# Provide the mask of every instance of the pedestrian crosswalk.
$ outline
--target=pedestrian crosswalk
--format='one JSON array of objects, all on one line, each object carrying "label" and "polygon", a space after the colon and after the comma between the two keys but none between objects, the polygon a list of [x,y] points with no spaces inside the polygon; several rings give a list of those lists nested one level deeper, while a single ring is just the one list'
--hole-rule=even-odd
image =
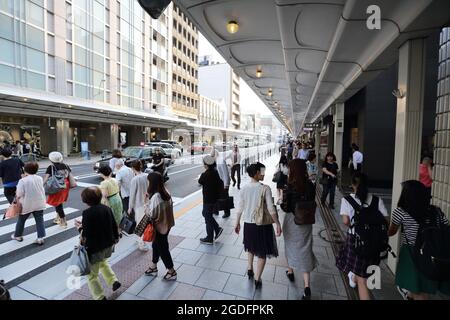
[{"label": "pedestrian crosswalk", "polygon": [[[82,209],[69,207],[65,207],[65,212],[68,224],[66,229],[53,224],[53,220],[57,215],[53,207],[48,206],[44,213],[44,222],[46,229],[45,245],[41,246],[33,244],[37,237],[35,221],[31,215],[26,222],[22,242],[18,242],[10,238],[15,230],[17,218],[5,220],[0,220],[0,279],[3,279],[10,286],[15,286],[23,282],[36,275],[36,271],[42,272],[56,264],[65,260],[69,257],[74,247],[79,242],[79,235],[75,227],[75,219],[79,218],[82,214]],[[0,213],[2,218],[4,210],[10,205],[5,197],[0,197]],[[4,191],[0,189],[0,195]]]}]

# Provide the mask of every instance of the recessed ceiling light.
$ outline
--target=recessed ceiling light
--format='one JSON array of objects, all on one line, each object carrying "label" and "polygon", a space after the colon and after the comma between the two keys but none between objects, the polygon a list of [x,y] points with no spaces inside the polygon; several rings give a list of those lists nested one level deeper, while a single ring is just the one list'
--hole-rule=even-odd
[{"label": "recessed ceiling light", "polygon": [[70,105],[68,105],[68,108],[72,108],[72,106]]},{"label": "recessed ceiling light", "polygon": [[258,69],[256,72],[256,76],[257,78],[261,78],[263,74],[261,69]]},{"label": "recessed ceiling light", "polygon": [[239,28],[239,26],[238,22],[233,20],[234,21],[229,21],[227,25],[227,30],[230,34],[234,34],[238,32]]},{"label": "recessed ceiling light", "polygon": [[26,98],[22,99],[26,102],[29,100]]}]

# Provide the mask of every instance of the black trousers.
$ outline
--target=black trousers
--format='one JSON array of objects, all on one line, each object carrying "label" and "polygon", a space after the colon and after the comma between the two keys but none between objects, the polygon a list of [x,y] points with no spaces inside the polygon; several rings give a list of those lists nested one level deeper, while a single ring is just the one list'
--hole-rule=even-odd
[{"label": "black trousers", "polygon": [[65,218],[65,214],[63,206],[63,204],[61,204],[57,206],[56,205],[55,209],[59,217],[59,218],[63,219],[61,218]]},{"label": "black trousers", "polygon": [[167,269],[172,269],[174,266],[170,251],[169,252],[168,233],[164,235],[159,233],[155,230],[156,231],[156,235],[154,240],[152,244],[153,254],[152,262],[156,265],[158,262],[160,258],[161,258],[164,264]]},{"label": "black trousers", "polygon": [[[224,188],[223,197],[223,198],[227,199],[229,196],[229,188]],[[229,216],[231,211],[230,209],[226,209],[225,211],[224,209],[224,214],[225,216]]]},{"label": "black trousers", "polygon": [[237,181],[238,187],[240,187],[241,181],[241,166],[240,164],[236,164],[232,166],[231,171],[231,178],[235,186],[236,182],[235,175],[237,172]]},{"label": "black trousers", "polygon": [[129,197],[123,197],[122,199],[123,207],[123,211],[127,214],[128,214],[129,204]]},{"label": "black trousers", "polygon": [[213,216],[213,215],[216,211],[217,213],[216,204],[207,204],[203,203],[203,209],[202,214],[205,219],[206,228],[207,234],[207,239],[212,241],[214,238],[214,233],[218,235],[220,228],[217,222]]},{"label": "black trousers", "polygon": [[16,194],[16,187],[4,187],[4,194],[6,198],[10,204],[14,201]]},{"label": "black trousers", "polygon": [[323,202],[325,202],[328,195],[329,194],[330,195],[329,202],[330,206],[334,206],[335,191],[337,184],[337,180],[335,179],[331,180],[329,180],[327,184],[323,186],[323,190],[321,200]]}]

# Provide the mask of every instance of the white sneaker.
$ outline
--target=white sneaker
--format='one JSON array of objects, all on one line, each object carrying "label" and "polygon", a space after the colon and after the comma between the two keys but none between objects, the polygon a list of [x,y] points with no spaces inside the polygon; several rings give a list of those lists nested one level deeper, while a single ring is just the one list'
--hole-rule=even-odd
[{"label": "white sneaker", "polygon": [[149,249],[145,243],[143,242],[138,242],[138,249],[141,251],[145,252],[149,251]]},{"label": "white sneaker", "polygon": [[41,246],[42,245],[44,244],[44,239],[39,238],[37,239],[36,239],[34,243]]},{"label": "white sneaker", "polygon": [[349,272],[348,274],[349,282],[350,287],[355,288],[357,287],[357,285],[354,281],[354,276],[355,276],[353,272]]}]

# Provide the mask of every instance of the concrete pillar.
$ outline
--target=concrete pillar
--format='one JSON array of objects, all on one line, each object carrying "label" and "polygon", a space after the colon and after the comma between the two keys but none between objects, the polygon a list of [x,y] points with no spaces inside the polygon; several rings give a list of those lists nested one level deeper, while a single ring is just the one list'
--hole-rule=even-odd
[{"label": "concrete pillar", "polygon": [[345,107],[344,103],[338,103],[335,105],[334,122],[335,122],[334,127],[334,146],[333,150],[336,157],[338,166],[341,171],[342,167],[343,144],[344,125],[344,121]]},{"label": "concrete pillar", "polygon": [[317,158],[317,163],[319,163],[322,155],[320,155],[320,147],[321,133],[321,129],[315,129],[315,151]]},{"label": "concrete pillar", "polygon": [[[396,134],[395,141],[394,175],[393,180],[392,209],[395,209],[401,192],[401,183],[407,180],[418,179],[418,168],[420,161],[420,157],[422,138],[422,130],[425,72],[425,43],[424,39],[414,39],[407,42],[400,47],[399,52],[399,66],[398,89],[404,93],[404,97],[397,100]],[[394,251],[398,254],[400,245],[400,235],[392,237],[390,243]],[[388,263],[390,269],[395,272],[397,260],[389,256]]]},{"label": "concrete pillar", "polygon": [[116,124],[112,124],[110,125],[111,129],[110,135],[111,139],[111,148],[112,150],[118,148],[119,140],[119,126]]},{"label": "concrete pillar", "polygon": [[69,120],[60,119],[56,121],[57,146],[57,151],[61,152],[65,158],[66,157],[70,154],[71,147],[69,129]]}]

